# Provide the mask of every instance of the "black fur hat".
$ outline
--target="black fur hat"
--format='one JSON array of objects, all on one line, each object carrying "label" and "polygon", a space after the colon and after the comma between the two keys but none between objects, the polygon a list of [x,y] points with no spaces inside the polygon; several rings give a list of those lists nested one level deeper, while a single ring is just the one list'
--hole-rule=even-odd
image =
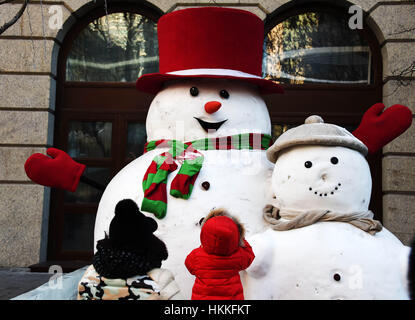
[{"label": "black fur hat", "polygon": [[110,222],[109,235],[97,242],[97,251],[94,256],[93,261],[94,267],[99,274],[107,278],[120,278],[125,279],[132,276],[145,274],[153,268],[159,268],[161,265],[161,261],[167,259],[168,255],[167,249],[164,243],[152,233],[157,230],[158,226],[156,221],[140,212],[136,203],[129,199],[121,200],[116,206],[114,219]]},{"label": "black fur hat", "polygon": [[136,243],[142,242],[142,245],[151,240],[153,233],[157,230],[158,226],[156,221],[150,217],[147,217],[139,211],[137,204],[133,201],[129,199],[119,201],[115,209],[115,215],[110,224],[109,231],[109,238],[114,245],[118,247],[122,247],[129,246]]}]

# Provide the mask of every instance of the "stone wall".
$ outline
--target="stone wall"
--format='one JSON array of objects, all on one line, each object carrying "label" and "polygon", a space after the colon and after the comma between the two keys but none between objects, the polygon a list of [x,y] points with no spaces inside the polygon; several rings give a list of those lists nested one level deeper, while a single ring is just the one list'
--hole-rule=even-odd
[{"label": "stone wall", "polygon": [[[378,35],[382,50],[384,74],[383,101],[387,107],[395,104],[402,104],[408,106],[415,113],[415,73],[401,73],[412,65],[412,69],[415,70],[415,16],[415,1],[393,1],[391,2],[380,2],[370,9],[370,18],[374,20],[381,31]],[[415,122],[411,127],[402,135],[383,148],[384,157],[382,163],[383,214],[384,225],[407,245],[415,235],[415,214],[414,210],[415,192]]]},{"label": "stone wall", "polygon": [[[19,21],[0,36],[0,244],[1,248],[0,265],[5,267],[30,265],[46,259],[47,233],[50,190],[32,183],[27,177],[24,171],[25,160],[32,154],[38,152],[45,153],[46,148],[53,145],[53,132],[56,86],[56,56],[53,49],[58,42],[56,38],[57,31],[46,27],[44,37],[43,33],[40,3],[29,4],[28,9]],[[12,17],[20,8],[21,4],[7,4],[1,6],[0,17],[0,24]],[[47,15],[49,6],[44,4],[43,9]],[[63,6],[67,17],[70,12]]]},{"label": "stone wall", "polygon": [[[102,1],[71,0],[57,1],[42,0],[42,2],[32,1],[22,18],[12,27],[0,36],[0,243],[1,247],[0,266],[26,266],[46,259],[46,253],[50,190],[33,184],[26,176],[23,167],[26,158],[34,152],[45,152],[46,148],[53,145],[53,131],[56,87],[57,55],[65,34],[78,17],[94,6],[102,5]],[[366,19],[375,32],[381,45],[384,64],[384,103],[388,106],[397,103],[407,105],[415,113],[415,75],[404,78],[404,84],[396,75],[414,62],[415,42],[415,1],[393,1],[357,0],[352,2],[361,6],[367,14]],[[383,161],[384,225],[407,244],[415,232],[415,215],[412,210],[415,199],[415,129],[413,125],[406,133],[385,147]],[[215,0],[216,4],[248,10],[256,14],[262,19],[290,1],[282,0]],[[166,0],[151,0],[150,2],[164,12],[168,12],[190,6],[212,5],[213,1],[189,0],[184,1]],[[63,30],[54,30],[48,27],[49,9],[53,5],[62,9],[64,25]],[[1,5],[0,24],[18,11],[20,3]],[[128,0],[139,5],[141,1]],[[44,15],[42,28],[42,9]],[[327,1],[333,3],[343,1]]]}]

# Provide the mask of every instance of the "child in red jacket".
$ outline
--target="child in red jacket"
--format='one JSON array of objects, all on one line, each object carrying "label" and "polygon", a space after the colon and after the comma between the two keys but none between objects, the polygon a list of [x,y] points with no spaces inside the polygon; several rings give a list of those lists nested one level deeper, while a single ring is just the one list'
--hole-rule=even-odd
[{"label": "child in red jacket", "polygon": [[185,264],[190,273],[196,276],[195,282],[192,292],[192,300],[244,300],[242,283],[240,279],[239,272],[249,267],[255,257],[251,247],[248,242],[244,239],[244,230],[239,221],[232,217],[223,209],[217,209],[210,212],[203,222],[200,238],[201,240],[201,246],[190,253],[185,260]]}]

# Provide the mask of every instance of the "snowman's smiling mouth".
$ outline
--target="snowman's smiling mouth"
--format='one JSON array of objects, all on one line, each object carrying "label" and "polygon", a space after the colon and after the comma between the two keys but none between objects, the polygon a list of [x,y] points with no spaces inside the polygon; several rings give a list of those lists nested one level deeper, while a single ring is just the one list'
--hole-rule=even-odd
[{"label": "snowman's smiling mouth", "polygon": [[199,123],[203,129],[207,132],[211,132],[213,130],[218,130],[227,120],[228,119],[218,122],[207,122],[203,120],[196,117],[194,117]]},{"label": "snowman's smiling mouth", "polygon": [[334,188],[334,189],[328,192],[324,192],[316,190],[311,187],[309,187],[309,191],[314,193],[316,195],[321,197],[325,196],[334,195],[339,189],[341,185],[341,183],[338,183]]}]

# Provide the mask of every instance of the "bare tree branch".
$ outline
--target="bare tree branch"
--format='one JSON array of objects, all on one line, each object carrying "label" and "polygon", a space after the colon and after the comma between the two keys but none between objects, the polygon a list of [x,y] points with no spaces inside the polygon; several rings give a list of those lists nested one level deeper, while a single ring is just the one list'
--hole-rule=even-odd
[{"label": "bare tree branch", "polygon": [[415,27],[410,27],[412,28],[402,29],[392,33],[387,34],[390,35],[388,36],[403,34],[403,33],[415,31]]},{"label": "bare tree branch", "polygon": [[[29,0],[25,0],[25,1],[22,5],[22,6],[18,12],[10,21],[5,23],[4,25],[0,27],[0,35],[4,32],[14,24],[18,21],[18,20],[23,14],[29,2]],[[0,6],[2,4],[9,3],[12,1],[10,0],[4,0],[0,2]]]},{"label": "bare tree branch", "polygon": [[16,1],[14,0],[2,0],[1,2],[0,0],[0,5],[12,2],[12,1]]},{"label": "bare tree branch", "polygon": [[413,61],[409,66],[403,69],[397,74],[396,75],[397,71],[394,72],[396,76],[401,77],[414,77],[415,73],[415,61]]},{"label": "bare tree branch", "polygon": [[410,65],[400,70],[396,70],[392,72],[392,80],[396,81],[396,86],[393,91],[389,94],[384,97],[386,97],[394,95],[401,87],[406,87],[410,85],[413,80],[415,76],[415,59]]},{"label": "bare tree branch", "polygon": [[[389,79],[396,82],[396,86],[392,92],[385,97],[390,96],[395,94],[400,88],[409,86],[414,81],[415,75],[415,59],[409,65],[400,69],[394,70],[392,71],[392,75]],[[411,32],[415,31],[415,26],[411,27],[406,27],[399,23],[398,29],[393,32],[388,34],[388,36],[404,34],[404,33]]]}]

